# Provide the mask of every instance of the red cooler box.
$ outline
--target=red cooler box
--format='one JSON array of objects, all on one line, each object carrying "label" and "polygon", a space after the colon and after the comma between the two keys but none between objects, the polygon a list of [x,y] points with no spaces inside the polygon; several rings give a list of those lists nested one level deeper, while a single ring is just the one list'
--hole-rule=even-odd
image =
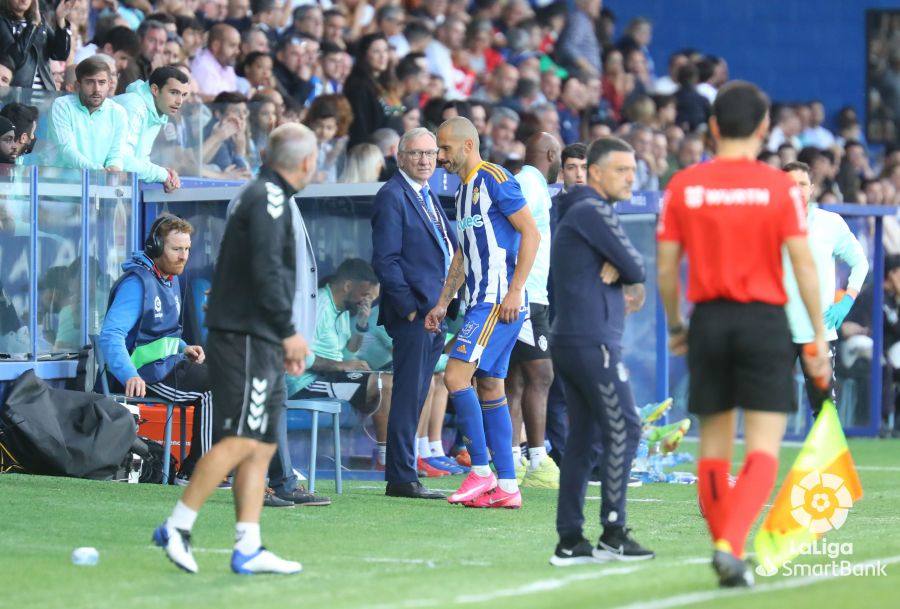
[{"label": "red cooler box", "polygon": [[[166,406],[160,405],[140,404],[140,424],[138,432],[139,436],[157,441],[161,446],[164,442],[166,414],[167,410]],[[174,408],[172,418],[171,447],[171,454],[180,467],[181,408]],[[193,415],[194,406],[190,406],[185,409],[186,422],[185,445],[185,457],[190,451],[190,443],[192,435]]]}]

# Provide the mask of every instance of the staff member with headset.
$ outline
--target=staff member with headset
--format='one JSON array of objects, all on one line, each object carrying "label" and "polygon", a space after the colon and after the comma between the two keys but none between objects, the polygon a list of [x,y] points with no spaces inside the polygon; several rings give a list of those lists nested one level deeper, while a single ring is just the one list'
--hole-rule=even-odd
[{"label": "staff member with headset", "polygon": [[212,446],[212,396],[203,347],[197,345],[189,346],[181,339],[182,323],[179,277],[184,270],[189,257],[193,228],[190,223],[174,215],[163,214],[153,222],[143,250],[133,254],[132,259],[122,265],[123,273],[111,290],[108,308],[99,338],[99,345],[111,374],[112,389],[131,397],[157,396],[179,403],[195,403],[190,453],[181,468],[178,479],[184,480],[189,477],[197,460]]}]

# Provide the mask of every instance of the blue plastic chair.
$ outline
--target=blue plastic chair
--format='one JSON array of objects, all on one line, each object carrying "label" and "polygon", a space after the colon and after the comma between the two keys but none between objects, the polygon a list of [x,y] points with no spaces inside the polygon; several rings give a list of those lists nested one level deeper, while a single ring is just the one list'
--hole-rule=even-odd
[{"label": "blue plastic chair", "polygon": [[128,397],[123,394],[114,393],[110,391],[107,375],[107,366],[103,355],[100,349],[97,335],[88,336],[94,353],[102,394],[121,402],[130,403],[156,404],[166,406],[166,417],[164,431],[162,485],[170,484],[169,475],[171,452],[172,418],[176,407],[180,409],[180,462],[184,464],[185,456],[186,434],[186,412],[191,403],[177,403],[160,397],[148,395],[142,398]]},{"label": "blue plastic chair", "polygon": [[342,494],[342,467],[340,441],[340,417],[341,409],[345,402],[338,399],[325,398],[321,399],[306,399],[286,400],[286,410],[302,410],[311,412],[312,418],[311,429],[311,441],[309,475],[309,492],[315,493],[317,450],[318,422],[319,413],[332,414],[332,421],[334,449],[336,490],[338,494]]}]

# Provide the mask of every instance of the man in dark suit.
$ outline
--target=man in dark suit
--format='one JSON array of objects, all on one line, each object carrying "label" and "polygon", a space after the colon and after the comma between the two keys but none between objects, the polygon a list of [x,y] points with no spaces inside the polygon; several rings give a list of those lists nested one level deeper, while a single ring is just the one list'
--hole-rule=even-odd
[{"label": "man in dark suit", "polygon": [[425,128],[416,128],[405,133],[401,139],[398,156],[399,169],[378,192],[374,200],[373,227],[373,266],[382,286],[378,323],[384,326],[393,340],[394,382],[388,426],[385,478],[387,482],[386,495],[413,498],[446,499],[443,494],[428,490],[418,481],[414,453],[415,434],[419,416],[430,385],[431,377],[443,346],[443,336],[425,331],[424,319],[440,295],[457,242],[455,236],[436,196],[430,192],[427,182],[435,170],[437,147],[434,135]]}]

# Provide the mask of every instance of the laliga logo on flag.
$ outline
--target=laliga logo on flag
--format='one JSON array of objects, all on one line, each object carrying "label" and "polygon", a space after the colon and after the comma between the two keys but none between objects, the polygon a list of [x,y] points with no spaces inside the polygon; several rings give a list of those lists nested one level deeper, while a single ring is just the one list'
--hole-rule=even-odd
[{"label": "laliga logo on flag", "polygon": [[813,533],[823,534],[833,529],[839,529],[846,520],[853,503],[851,494],[841,477],[833,474],[825,473],[820,475],[818,471],[812,471],[791,488],[791,513],[797,523],[810,529]]}]

